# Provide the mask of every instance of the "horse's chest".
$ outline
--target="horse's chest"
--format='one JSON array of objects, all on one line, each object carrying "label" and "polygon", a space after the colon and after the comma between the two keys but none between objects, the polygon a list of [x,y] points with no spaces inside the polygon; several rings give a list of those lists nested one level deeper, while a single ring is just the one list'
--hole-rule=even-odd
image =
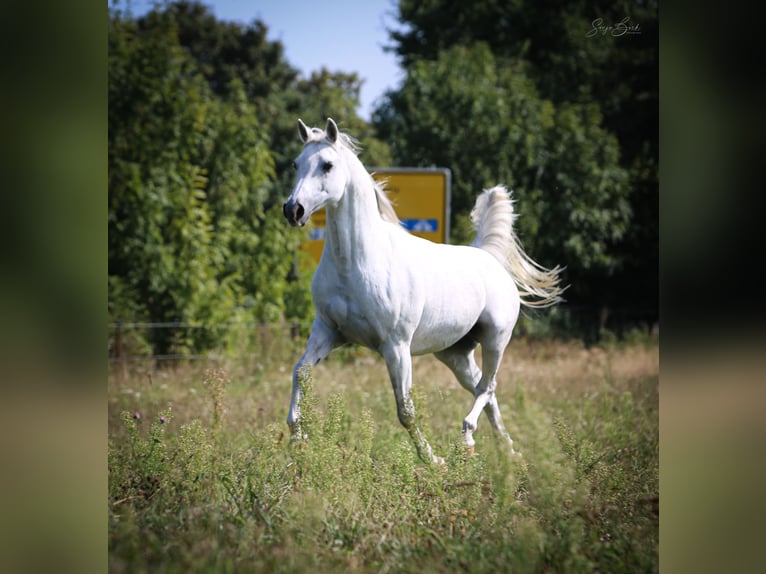
[{"label": "horse's chest", "polygon": [[384,289],[374,287],[361,290],[362,285],[356,285],[354,289],[344,285],[338,285],[332,290],[316,294],[315,304],[319,313],[323,316],[350,342],[357,343],[372,348],[377,348],[386,337],[397,325],[398,317],[395,311],[396,304],[387,295]]}]

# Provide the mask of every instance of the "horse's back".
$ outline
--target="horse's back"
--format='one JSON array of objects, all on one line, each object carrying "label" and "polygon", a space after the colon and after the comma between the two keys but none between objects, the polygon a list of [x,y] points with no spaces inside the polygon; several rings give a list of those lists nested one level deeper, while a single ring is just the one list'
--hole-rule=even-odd
[{"label": "horse's back", "polygon": [[422,278],[434,288],[436,283],[443,283],[451,294],[450,299],[454,299],[454,289],[464,287],[468,289],[481,287],[488,295],[495,291],[506,293],[517,290],[511,277],[501,263],[488,252],[476,247],[459,245],[439,244],[414,236],[407,236],[405,241],[398,248],[402,262],[406,262],[412,269],[412,274]]}]

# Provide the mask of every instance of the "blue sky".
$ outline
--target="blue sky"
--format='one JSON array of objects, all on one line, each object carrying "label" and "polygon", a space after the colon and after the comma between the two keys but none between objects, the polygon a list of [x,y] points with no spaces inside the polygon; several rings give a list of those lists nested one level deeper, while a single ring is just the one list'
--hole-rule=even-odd
[{"label": "blue sky", "polygon": [[[364,81],[361,92],[361,106],[358,112],[363,119],[369,119],[375,101],[387,90],[397,88],[404,76],[393,54],[384,52],[383,47],[390,43],[386,29],[395,27],[396,0],[203,0],[202,3],[210,7],[217,18],[249,24],[255,19],[261,20],[269,27],[269,40],[278,40],[284,45],[286,58],[290,64],[307,76],[324,66],[331,71],[356,72]],[[133,14],[139,16],[149,10],[155,2],[148,0],[121,0],[117,6],[124,9],[129,5]]]}]

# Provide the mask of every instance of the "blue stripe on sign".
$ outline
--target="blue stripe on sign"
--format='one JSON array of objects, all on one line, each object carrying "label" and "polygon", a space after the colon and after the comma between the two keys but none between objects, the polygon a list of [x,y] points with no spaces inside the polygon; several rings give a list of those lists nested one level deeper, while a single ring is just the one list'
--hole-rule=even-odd
[{"label": "blue stripe on sign", "polygon": [[439,228],[438,219],[423,219],[412,218],[408,219],[402,219],[401,221],[403,225],[408,231],[425,232],[436,232]]},{"label": "blue stripe on sign", "polygon": [[309,240],[325,240],[326,231],[325,227],[315,227],[310,229],[308,234],[309,236]]}]

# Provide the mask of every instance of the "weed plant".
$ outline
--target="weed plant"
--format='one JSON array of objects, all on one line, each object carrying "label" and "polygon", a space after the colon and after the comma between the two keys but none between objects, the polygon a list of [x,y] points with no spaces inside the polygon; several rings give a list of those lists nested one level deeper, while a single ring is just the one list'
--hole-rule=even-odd
[{"label": "weed plant", "polygon": [[469,456],[461,442],[459,424],[472,402],[447,372],[430,359],[417,360],[414,398],[420,419],[437,452],[446,456],[446,465],[424,465],[397,420],[392,393],[382,363],[361,351],[355,359],[345,356],[304,377],[303,432],[309,438],[291,444],[283,419],[289,398],[289,366],[268,364],[255,374],[233,365],[136,373],[110,380],[109,477],[109,563],[111,572],[651,572],[658,570],[658,476],[657,347],[644,344],[587,351],[574,344],[531,346],[517,343],[515,366],[503,366],[499,391],[507,424],[523,456],[515,459],[492,435],[487,421],[481,419],[475,455]]}]

